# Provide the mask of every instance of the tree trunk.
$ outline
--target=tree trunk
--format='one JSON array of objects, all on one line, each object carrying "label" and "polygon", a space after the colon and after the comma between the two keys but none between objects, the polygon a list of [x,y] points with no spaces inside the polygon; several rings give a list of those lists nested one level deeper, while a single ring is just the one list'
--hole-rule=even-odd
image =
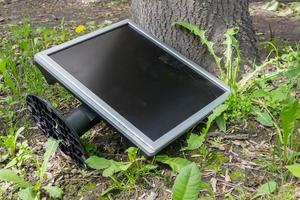
[{"label": "tree trunk", "polygon": [[172,22],[179,20],[183,20],[197,25],[208,32],[206,34],[209,39],[214,42],[216,51],[220,53],[223,48],[222,44],[223,40],[223,36],[226,30],[231,27],[238,27],[239,29],[238,38],[240,42],[241,51],[245,58],[252,59],[256,56],[256,42],[251,20],[248,9],[248,0],[132,0],[131,8],[133,20],[145,29],[192,60],[212,73],[216,74],[218,73],[211,55],[207,51],[207,50],[195,36],[185,30],[171,26]]}]

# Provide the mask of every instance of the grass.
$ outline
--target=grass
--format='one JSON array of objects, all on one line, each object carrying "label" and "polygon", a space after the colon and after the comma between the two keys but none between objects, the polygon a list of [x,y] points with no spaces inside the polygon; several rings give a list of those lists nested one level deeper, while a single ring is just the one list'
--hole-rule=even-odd
[{"label": "grass", "polygon": [[[298,155],[297,151],[293,145],[293,136],[297,130],[295,130],[295,125],[299,123],[300,113],[300,104],[298,97],[299,86],[300,64],[299,49],[289,47],[284,51],[279,53],[278,49],[275,46],[276,57],[268,61],[266,60],[261,66],[257,66],[253,72],[238,82],[237,75],[240,69],[241,59],[238,41],[234,37],[238,30],[230,29],[225,33],[225,42],[224,61],[213,51],[213,43],[209,42],[205,36],[205,32],[196,26],[183,21],[179,21],[174,24],[178,25],[190,31],[201,39],[202,44],[206,45],[209,51],[214,57],[223,81],[229,84],[232,90],[232,94],[225,103],[221,107],[224,109],[216,109],[212,115],[208,119],[208,126],[210,126],[212,120],[216,120],[218,126],[220,130],[226,131],[226,123],[234,124],[241,120],[247,120],[252,117],[263,126],[268,127],[275,127],[277,138],[276,140],[277,144],[274,148],[274,152],[279,159],[278,161],[280,168],[275,169],[281,174],[282,181],[286,180],[288,176],[282,168],[287,167],[296,177],[299,170],[299,165],[293,165],[294,172],[289,167],[285,165],[297,162]],[[255,195],[253,199],[262,196],[269,195],[276,191],[277,185],[270,191],[260,192],[264,195]],[[271,64],[274,69],[270,72],[265,71],[267,67],[266,63]],[[201,134],[207,135],[207,128]],[[199,136],[199,140],[203,143],[203,138]],[[194,135],[193,143],[196,140]]]},{"label": "grass", "polygon": [[36,175],[37,181],[33,184],[25,180],[22,175],[18,175],[17,170],[15,169],[6,169],[14,167],[11,165],[7,166],[3,169],[0,170],[0,180],[5,181],[12,182],[17,190],[18,192],[18,197],[23,200],[30,200],[41,199],[41,192],[47,192],[50,197],[57,198],[61,198],[63,193],[63,192],[60,188],[56,186],[48,185],[44,185],[45,180],[46,180],[45,176],[50,159],[54,154],[58,148],[59,142],[51,138],[49,138],[46,144],[46,149],[45,153],[43,157],[43,161],[41,162],[33,156],[26,158],[31,160],[35,163],[36,171],[35,177]]},{"label": "grass", "polygon": [[[191,130],[181,145],[175,146],[176,155],[169,149],[153,159],[146,159],[140,156],[137,148],[129,148],[127,152],[118,156],[98,151],[98,147],[91,143],[96,134],[96,129],[84,136],[84,143],[92,156],[86,162],[97,171],[78,170],[76,177],[67,177],[64,184],[58,177],[70,174],[68,164],[54,172],[49,169],[53,176],[45,177],[49,157],[43,158],[32,137],[37,131],[26,110],[25,98],[28,93],[34,93],[45,97],[58,107],[72,105],[74,98],[65,90],[57,85],[49,86],[32,62],[33,54],[82,34],[104,26],[111,22],[105,22],[99,25],[90,24],[76,32],[66,26],[63,20],[60,26],[51,28],[41,27],[33,27],[29,21],[25,21],[21,24],[10,28],[5,35],[1,35],[0,70],[0,146],[0,169],[17,177],[16,185],[10,184],[7,178],[0,182],[0,198],[5,199],[16,199],[22,190],[21,195],[35,195],[39,198],[54,196],[60,198],[64,190],[65,199],[78,198],[97,188],[99,183],[106,182],[98,195],[99,198],[127,198],[126,194],[134,193],[133,195],[145,193],[144,199],[155,199],[150,191],[159,191],[159,198],[171,198],[170,191],[174,187],[174,199],[181,199],[189,194],[193,200],[196,195],[208,199],[295,199],[296,183],[300,173],[300,168],[298,164],[299,146],[297,139],[300,132],[299,122],[300,114],[299,92],[300,86],[300,48],[288,46],[281,49],[274,47],[264,62],[254,66],[253,72],[238,80],[238,74],[243,64],[238,42],[235,37],[239,30],[232,28],[224,34],[224,52],[215,52],[213,45],[206,37],[205,31],[191,24],[181,21],[173,24],[188,29],[198,37],[215,59],[221,77],[232,89],[232,94],[224,104],[219,107],[209,116],[205,126]],[[224,136],[237,136],[242,131],[256,130],[258,135],[266,142],[249,140],[226,140]],[[77,185],[82,186],[88,182],[92,183],[79,191],[79,195],[71,188]],[[213,138],[209,135],[213,129],[220,133],[218,138]],[[196,174],[196,179],[188,174]],[[194,187],[188,187],[183,190],[188,185],[197,185]],[[75,168],[71,164],[69,168]]]}]

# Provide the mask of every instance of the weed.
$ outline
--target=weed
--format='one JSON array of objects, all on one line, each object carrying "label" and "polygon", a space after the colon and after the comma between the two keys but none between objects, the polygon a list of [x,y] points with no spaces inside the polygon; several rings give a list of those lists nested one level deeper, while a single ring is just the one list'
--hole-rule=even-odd
[{"label": "weed", "polygon": [[[266,127],[274,127],[277,137],[277,145],[273,150],[279,157],[279,161],[273,156],[273,165],[268,167],[281,172],[281,179],[285,180],[284,170],[281,169],[287,164],[295,163],[299,155],[297,151],[298,147],[295,147],[294,134],[297,130],[295,127],[300,117],[299,100],[295,97],[299,95],[300,81],[300,50],[297,48],[288,47],[281,51],[272,43],[270,43],[273,49],[270,55],[274,52],[276,57],[271,59],[268,58],[259,66],[254,65],[255,69],[240,80],[237,79],[240,66],[242,62],[239,48],[239,44],[235,37],[239,30],[231,27],[225,34],[225,49],[222,57],[213,50],[213,43],[208,40],[205,35],[205,31],[194,25],[179,20],[175,24],[187,29],[197,36],[206,47],[214,58],[222,80],[230,86],[232,93],[225,103],[219,107],[208,117],[208,121],[205,128],[201,130],[200,135],[194,134],[190,134],[187,140],[187,150],[202,149],[202,145],[207,134],[212,124],[216,121],[219,129],[225,132],[228,123],[232,124],[239,123],[244,120],[254,119],[262,125]],[[276,190],[277,186],[275,182],[269,182],[267,186],[272,186],[267,188],[266,185],[261,186],[254,198],[267,195],[271,195]],[[286,168],[297,178],[300,168],[297,163]],[[204,152],[200,155],[205,156],[205,162],[208,163],[211,155]]]},{"label": "weed", "polygon": [[274,181],[270,181],[260,186],[257,191],[253,198],[250,199],[255,199],[259,197],[269,195],[275,192],[277,188],[277,183]]},{"label": "weed", "polygon": [[14,157],[15,155],[17,144],[17,140],[19,136],[24,130],[26,128],[22,127],[21,126],[16,132],[14,128],[10,128],[8,131],[8,134],[4,136],[0,136],[0,145],[5,149],[8,151],[8,156],[5,157]]},{"label": "weed", "polygon": [[128,156],[128,162],[119,162],[112,160],[108,160],[104,158],[93,156],[86,160],[89,167],[99,170],[103,170],[103,176],[112,178],[113,185],[101,194],[106,195],[114,190],[124,190],[132,188],[140,178],[156,168],[158,166],[151,164],[145,164],[144,161],[145,160],[143,157],[139,158],[138,155],[138,149],[132,147],[127,150]]},{"label": "weed", "polygon": [[293,97],[289,96],[284,103],[283,108],[280,115],[281,120],[281,124],[283,131],[278,132],[279,140],[280,142],[283,146],[283,155],[285,161],[287,158],[288,147],[292,146],[291,136],[292,136],[295,130],[295,125],[297,121],[300,117],[300,102]]},{"label": "weed", "polygon": [[19,169],[23,164],[24,163],[28,162],[27,163],[33,159],[34,159],[34,154],[33,156],[32,150],[29,146],[27,141],[25,139],[25,141],[17,143],[18,152],[17,153],[15,156],[16,157],[9,157],[13,159],[12,160],[6,164],[5,168],[10,168],[16,165]]},{"label": "weed", "polygon": [[[225,120],[232,116],[233,116],[231,120],[235,119],[241,119],[241,115],[245,118],[250,111],[251,104],[249,106],[249,101],[246,96],[243,100],[239,91],[238,79],[238,74],[240,70],[241,58],[240,54],[239,43],[235,36],[238,32],[238,29],[234,28],[229,29],[225,34],[225,40],[223,44],[226,46],[225,50],[223,54],[223,58],[220,56],[218,56],[213,47],[214,44],[208,40],[208,39],[205,35],[205,31],[196,26],[183,21],[178,21],[173,24],[178,25],[187,29],[200,38],[201,42],[205,45],[210,53],[214,58],[222,80],[229,85],[232,91],[232,94],[228,101],[222,106],[222,110],[218,111],[215,111],[209,119],[206,127],[203,131],[205,135],[206,135],[212,123],[218,118],[219,124],[220,126],[222,123],[224,129],[226,122],[224,123]],[[223,115],[221,114],[226,111],[227,115]],[[217,108],[217,110],[221,108]]]},{"label": "weed", "polygon": [[39,200],[40,198],[41,191],[46,191],[51,197],[56,198],[61,198],[63,193],[61,189],[55,186],[48,185],[44,186],[45,179],[45,175],[50,158],[53,156],[56,151],[57,147],[58,149],[59,142],[55,140],[50,138],[47,142],[46,145],[46,149],[45,153],[43,157],[43,162],[41,163],[34,159],[33,161],[35,161],[37,169],[36,175],[38,178],[38,180],[34,185],[27,181],[21,176],[16,173],[15,171],[8,169],[1,169],[0,172],[0,180],[12,182],[18,189],[19,190],[18,195],[20,199],[25,200],[33,200],[37,199]]},{"label": "weed", "polygon": [[[0,135],[0,164],[6,165],[1,174],[11,174],[15,180],[5,176],[1,178],[14,182],[20,198],[25,199],[30,199],[35,197],[39,198],[41,194],[46,192],[53,196],[60,197],[62,192],[58,187],[46,186],[44,176],[48,162],[49,155],[47,150],[44,157],[44,163],[40,163],[27,144],[27,140],[23,137],[19,137],[24,128],[28,126],[28,116],[23,114],[26,111],[25,98],[28,93],[34,93],[39,94],[53,100],[54,104],[60,105],[65,101],[73,102],[73,97],[64,89],[57,85],[49,86],[38,69],[34,64],[32,59],[35,54],[54,45],[61,43],[73,37],[72,33],[66,30],[64,21],[63,19],[59,27],[47,28],[49,27],[33,27],[30,20],[24,20],[23,23],[12,26],[9,31],[9,37],[0,35],[0,48],[5,50],[0,52],[0,118],[1,122],[0,126],[0,130],[3,134]],[[25,181],[22,177],[23,170],[14,170],[23,167],[23,163],[30,163],[36,167],[36,171],[35,175],[37,179],[34,185]],[[89,31],[101,26],[102,27],[112,22],[107,21],[97,26],[88,26]],[[19,185],[17,180],[23,180],[27,184]],[[95,151],[94,147],[90,146],[90,151]],[[19,129],[15,127],[23,127]]]},{"label": "weed", "polygon": [[91,140],[95,134],[95,132],[93,131],[88,131],[88,132],[84,134],[81,138],[81,142],[84,148],[89,155],[98,155],[98,151],[97,147]]},{"label": "weed", "polygon": [[[232,89],[232,94],[225,103],[215,110],[209,118],[206,127],[201,132],[206,135],[212,123],[216,120],[218,125],[221,130],[226,130],[226,122],[237,122],[247,118],[251,115],[260,123],[265,126],[269,127],[273,127],[275,117],[273,113],[286,108],[281,103],[284,102],[291,92],[292,88],[299,87],[300,67],[299,50],[296,51],[289,47],[283,55],[279,58],[272,59],[263,63],[262,65],[257,67],[253,72],[249,74],[239,81],[237,79],[238,73],[240,69],[241,58],[240,53],[239,44],[235,37],[238,32],[238,29],[232,28],[225,33],[225,39],[224,43],[226,47],[222,58],[216,54],[213,48],[213,43],[208,40],[205,35],[205,31],[194,25],[181,21],[175,23],[175,25],[179,25],[189,30],[201,39],[202,44],[206,45],[209,51],[214,57],[222,78]],[[286,133],[290,130],[286,130],[283,137],[280,132],[278,133],[281,138],[281,142],[284,146],[284,151],[286,155],[288,142],[291,133]],[[267,73],[264,71],[268,65],[274,63],[278,64],[278,60],[282,62],[281,66],[277,67],[275,71]],[[274,86],[272,83],[277,79],[283,76],[284,76],[288,79],[281,81],[280,85]],[[197,143],[199,141],[198,143],[203,143],[203,138],[199,137],[198,139],[193,138],[193,143]],[[290,123],[295,123],[293,122],[285,122],[285,124]],[[199,148],[200,144],[194,147]],[[280,130],[279,125],[276,130]],[[195,137],[193,134],[189,137]],[[290,112],[290,109],[285,112]],[[295,119],[290,120],[295,121]]]}]

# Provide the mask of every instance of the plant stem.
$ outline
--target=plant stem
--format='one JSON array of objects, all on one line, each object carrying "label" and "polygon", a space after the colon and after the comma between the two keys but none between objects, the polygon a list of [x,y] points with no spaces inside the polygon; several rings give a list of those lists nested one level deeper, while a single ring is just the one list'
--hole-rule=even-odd
[{"label": "plant stem", "polygon": [[252,79],[261,71],[267,66],[272,63],[278,60],[278,58],[274,58],[268,61],[256,68],[253,72],[249,74],[244,78],[240,81],[238,83],[239,86],[241,91],[245,90],[246,88],[246,84]]}]

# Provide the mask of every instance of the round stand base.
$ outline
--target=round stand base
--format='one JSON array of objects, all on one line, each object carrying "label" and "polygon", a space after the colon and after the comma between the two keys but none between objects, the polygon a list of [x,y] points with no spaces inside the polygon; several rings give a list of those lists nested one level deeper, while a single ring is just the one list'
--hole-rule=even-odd
[{"label": "round stand base", "polygon": [[78,134],[76,132],[65,119],[63,115],[53,107],[50,103],[35,95],[27,95],[27,103],[29,111],[32,113],[33,118],[37,125],[42,131],[46,137],[52,137],[55,139],[61,141],[59,146],[62,151],[67,155],[71,157],[75,162],[81,166],[86,168],[87,166],[85,162],[86,157],[85,156],[86,154],[83,147],[80,142]]}]

